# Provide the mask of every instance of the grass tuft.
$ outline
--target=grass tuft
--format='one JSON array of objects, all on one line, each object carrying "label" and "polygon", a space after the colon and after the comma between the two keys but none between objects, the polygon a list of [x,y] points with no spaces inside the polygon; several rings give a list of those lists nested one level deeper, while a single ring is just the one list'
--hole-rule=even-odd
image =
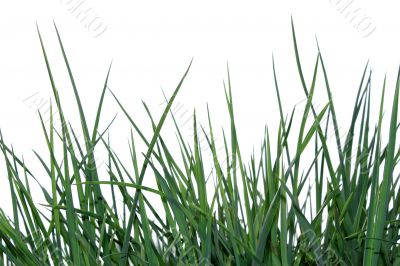
[{"label": "grass tuft", "polygon": [[[295,109],[287,116],[284,112],[274,59],[273,71],[280,121],[273,134],[267,127],[258,153],[246,161],[241,152],[236,123],[229,67],[227,81],[224,85],[227,110],[230,121],[229,129],[223,131],[224,150],[218,150],[211,114],[208,110],[208,126],[201,126],[194,112],[192,138],[188,143],[171,109],[192,65],[191,61],[158,120],[153,116],[147,105],[143,103],[152,126],[152,134],[146,135],[108,86],[111,64],[106,75],[99,102],[93,128],[89,128],[86,115],[58,29],[55,29],[78,109],[81,127],[78,133],[70,125],[66,117],[39,29],[38,34],[53,94],[55,105],[51,104],[50,119],[46,122],[39,112],[39,116],[48,153],[44,156],[35,153],[48,176],[49,188],[42,186],[35,174],[4,140],[0,131],[0,148],[4,162],[2,172],[7,179],[11,195],[12,213],[6,214],[0,209],[0,263],[10,265],[284,265],[400,265],[400,194],[396,167],[400,157],[400,149],[396,148],[397,141],[400,70],[397,78],[388,131],[383,128],[384,97],[386,97],[386,78],[383,86],[379,111],[371,108],[371,73],[366,65],[361,78],[350,122],[344,142],[340,137],[340,129],[328,76],[322,53],[318,48],[309,87],[306,82],[296,38],[294,25],[292,20],[292,30],[295,58],[302,89],[307,99],[299,121],[295,119]],[[123,163],[119,157],[121,151],[114,151],[107,136],[112,122],[103,130],[99,130],[104,99],[110,93],[132,127],[129,144],[131,163]],[[170,147],[164,140],[161,131],[168,117],[174,122],[179,145]],[[313,104],[318,77],[322,78],[328,101],[320,109]],[[93,153],[99,148],[107,151],[107,173],[100,172]],[[37,204],[31,193],[30,182],[37,182],[46,202]],[[62,126],[58,131],[54,126],[53,108],[58,115]],[[329,142],[329,130],[334,130],[334,147]],[[146,177],[154,178],[154,184],[150,186],[143,182]],[[139,141],[146,147],[144,151],[137,151]],[[374,125],[372,118],[378,113],[378,123]],[[78,141],[77,135],[84,136],[84,143]],[[205,148],[201,140],[207,141]]]}]

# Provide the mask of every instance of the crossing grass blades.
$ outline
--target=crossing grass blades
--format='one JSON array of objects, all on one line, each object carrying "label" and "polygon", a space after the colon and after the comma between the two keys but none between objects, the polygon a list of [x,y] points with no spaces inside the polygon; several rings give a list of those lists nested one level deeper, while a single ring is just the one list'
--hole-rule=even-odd
[{"label": "crossing grass blades", "polygon": [[[396,147],[398,120],[399,75],[393,97],[385,92],[386,82],[376,90],[381,94],[380,109],[371,109],[371,75],[367,64],[361,78],[349,128],[340,128],[322,54],[317,50],[310,86],[306,81],[300,60],[294,28],[292,23],[293,43],[300,84],[306,98],[299,120],[294,119],[295,111],[285,114],[274,65],[275,94],[279,108],[280,124],[274,129],[275,140],[270,137],[271,127],[266,131],[258,155],[245,162],[239,146],[229,71],[225,89],[227,112],[231,126],[224,133],[224,155],[218,154],[211,110],[208,114],[207,126],[201,127],[193,116],[193,135],[188,143],[170,109],[189,71],[189,66],[167,103],[161,117],[155,118],[145,105],[153,131],[151,135],[142,132],[140,124],[145,119],[131,116],[118,98],[108,87],[109,70],[102,89],[96,117],[87,118],[57,27],[56,32],[76,100],[82,132],[73,131],[66,117],[42,38],[38,32],[53,95],[52,114],[48,122],[39,116],[44,135],[43,143],[48,147],[48,155],[35,154],[48,176],[38,178],[29,167],[29,163],[18,157],[11,146],[0,135],[0,147],[4,160],[4,166],[1,170],[2,182],[8,179],[13,213],[7,214],[0,210],[0,263],[6,265],[400,265],[399,231],[400,197],[396,167],[400,158],[400,149]],[[132,127],[129,151],[116,151],[109,145],[107,129],[99,130],[104,97],[112,97]],[[179,146],[171,147],[163,139],[161,130],[168,116],[175,123]],[[322,108],[313,105],[317,77],[321,77],[328,100]],[[108,151],[107,175],[100,173],[93,153],[100,146]],[[32,196],[30,184],[39,180],[45,202],[39,202]],[[211,158],[206,158],[199,138],[205,138]],[[122,163],[118,156],[130,151],[131,163]],[[328,145],[328,133],[333,129],[336,146]],[[389,106],[385,118],[390,119],[388,128],[383,128],[384,106]],[[149,176],[155,179],[153,187],[144,186],[143,180]],[[311,163],[304,167],[306,150],[312,154]],[[135,142],[142,142],[146,148],[143,152],[136,150]],[[148,195],[161,200],[156,210]],[[57,131],[54,126],[54,119],[59,119],[63,126]],[[340,139],[340,132],[347,132],[346,140]],[[84,143],[77,141],[77,134],[84,136]],[[88,127],[88,119],[94,119],[93,128]],[[206,159],[214,164],[211,168],[205,163]],[[315,210],[307,215],[306,208]],[[49,188],[42,185],[48,179]],[[391,102],[385,103],[386,96]]]}]

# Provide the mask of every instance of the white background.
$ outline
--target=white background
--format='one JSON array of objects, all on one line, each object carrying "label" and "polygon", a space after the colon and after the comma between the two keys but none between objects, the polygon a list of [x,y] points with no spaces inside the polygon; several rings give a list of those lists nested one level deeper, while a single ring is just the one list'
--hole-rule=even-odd
[{"label": "white background", "polygon": [[[390,110],[390,102],[400,57],[398,1],[352,1],[340,0],[274,1],[268,4],[264,1],[98,1],[85,0],[81,4],[82,10],[73,11],[73,7],[80,0],[66,0],[20,1],[2,1],[0,12],[0,127],[6,142],[14,147],[18,155],[23,155],[30,166],[40,168],[31,148],[46,156],[46,146],[36,109],[46,112],[52,94],[36,30],[37,21],[44,40],[67,117],[79,129],[76,106],[53,26],[54,19],[60,31],[90,125],[94,121],[97,104],[109,64],[113,60],[109,85],[136,121],[150,133],[149,123],[140,100],[146,101],[157,118],[162,111],[162,89],[170,96],[193,56],[194,62],[176,102],[187,112],[180,121],[184,122],[195,107],[205,125],[206,104],[209,104],[214,125],[218,130],[228,122],[222,81],[227,77],[226,65],[229,61],[237,124],[243,153],[247,156],[261,143],[265,125],[272,131],[277,128],[279,119],[272,73],[272,54],[274,54],[285,113],[289,113],[294,105],[305,99],[297,72],[292,41],[290,19],[294,19],[300,52],[307,83],[311,83],[311,77],[317,53],[316,36],[326,64],[336,106],[340,126],[346,127],[364,66],[368,59],[373,70],[373,98],[375,106],[379,99],[384,74],[388,75],[388,94],[385,110]],[[107,92],[102,130],[117,112],[117,119],[111,131],[114,149],[130,155],[127,145],[130,127],[111,95]],[[315,101],[318,106],[326,103],[325,89],[320,79]],[[99,31],[87,26],[91,18],[95,19],[103,33],[98,36]],[[0,187],[8,187],[4,167],[0,172]],[[89,18],[81,22],[80,12],[88,9]],[[162,134],[173,137],[173,131],[166,128]],[[189,124],[182,132],[189,135]],[[357,13],[345,15],[358,9]],[[345,5],[350,6],[343,11]]]}]

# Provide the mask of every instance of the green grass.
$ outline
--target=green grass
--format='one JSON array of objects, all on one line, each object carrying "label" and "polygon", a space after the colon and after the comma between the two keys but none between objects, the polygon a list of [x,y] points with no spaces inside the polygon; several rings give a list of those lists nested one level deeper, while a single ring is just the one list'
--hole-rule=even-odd
[{"label": "green grass", "polygon": [[[11,218],[0,210],[0,263],[10,265],[235,265],[400,265],[399,231],[400,197],[396,167],[400,157],[400,149],[396,148],[400,71],[398,76],[394,96],[385,93],[386,80],[383,85],[379,110],[371,109],[371,75],[366,64],[363,72],[345,140],[340,139],[339,123],[322,54],[318,51],[313,70],[312,83],[307,87],[303,72],[293,24],[292,29],[295,58],[302,88],[307,99],[299,121],[294,119],[295,111],[285,115],[274,63],[273,70],[280,122],[271,134],[271,128],[267,129],[258,153],[246,161],[241,153],[234,113],[234,106],[229,71],[225,89],[227,111],[230,121],[230,128],[223,132],[224,156],[217,151],[216,133],[213,129],[212,112],[208,112],[207,127],[201,126],[194,115],[192,140],[188,143],[171,109],[190,68],[191,62],[168,101],[160,118],[155,118],[144,104],[152,128],[152,135],[146,135],[108,86],[109,70],[105,79],[95,118],[86,117],[75,81],[57,27],[56,32],[75,97],[81,127],[79,133],[72,129],[65,115],[42,38],[38,32],[55,103],[48,123],[39,115],[48,151],[46,156],[36,155],[48,176],[50,187],[40,186],[45,202],[39,205],[32,195],[30,186],[37,178],[23,159],[18,157],[0,134],[0,147],[4,160],[3,176],[8,178],[12,207]],[[99,129],[104,98],[110,93],[132,127],[129,150],[131,157],[131,163],[123,163],[119,156],[125,151],[115,151],[111,146],[107,131]],[[168,117],[174,122],[179,145],[171,147],[164,141],[161,131]],[[317,109],[313,102],[318,76],[322,78],[328,101]],[[95,149],[107,150],[107,175],[99,171],[94,154]],[[383,121],[384,106],[391,106],[388,130],[384,130]],[[155,178],[154,187],[145,186],[144,178]],[[333,129],[335,145],[329,145],[329,134]],[[57,118],[63,126],[57,131],[53,125]],[[145,150],[136,150],[139,142],[145,146]],[[200,142],[204,137],[208,145],[205,149]],[[94,128],[89,128],[87,120],[94,121]],[[84,136],[84,141],[78,142],[77,134]],[[384,97],[388,97],[394,101],[385,104]]]}]

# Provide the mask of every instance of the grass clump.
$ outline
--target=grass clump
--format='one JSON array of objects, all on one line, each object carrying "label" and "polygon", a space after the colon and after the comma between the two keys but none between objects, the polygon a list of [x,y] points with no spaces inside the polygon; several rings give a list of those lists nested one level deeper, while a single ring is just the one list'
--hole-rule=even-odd
[{"label": "grass clump", "polygon": [[[230,120],[229,135],[224,134],[225,156],[217,154],[215,134],[209,113],[207,127],[201,127],[193,115],[193,140],[188,145],[170,109],[189,71],[189,66],[166,105],[161,117],[155,120],[145,104],[153,130],[152,135],[146,136],[115,95],[110,91],[135,132],[131,134],[130,144],[131,164],[127,165],[122,162],[107,140],[107,130],[99,130],[103,101],[108,89],[108,73],[104,83],[93,128],[89,127],[60,36],[56,28],[59,42],[76,100],[84,143],[77,141],[77,133],[69,125],[65,116],[40,33],[39,37],[54,97],[58,118],[51,116],[48,124],[40,117],[48,152],[47,158],[36,154],[47,174],[51,184],[50,188],[41,187],[46,202],[40,208],[32,197],[29,183],[38,179],[0,135],[0,147],[5,163],[2,172],[8,178],[13,210],[11,217],[0,211],[0,262],[9,265],[395,265],[400,265],[399,232],[400,194],[398,190],[399,177],[394,175],[400,156],[400,151],[396,146],[398,123],[399,75],[392,104],[389,130],[382,130],[385,82],[383,86],[380,109],[371,111],[371,74],[366,66],[361,79],[345,141],[340,140],[338,123],[327,74],[322,55],[318,51],[310,87],[306,85],[296,41],[294,27],[292,27],[295,56],[302,87],[307,98],[300,122],[294,121],[294,111],[287,117],[284,113],[274,66],[275,87],[279,108],[280,122],[274,152],[268,129],[261,146],[259,160],[253,155],[248,163],[243,160],[236,131],[233,100],[229,75],[225,89],[226,103]],[[174,155],[175,147],[168,147],[160,132],[169,115],[175,123],[181,157]],[[323,78],[328,98],[326,105],[318,111],[312,102],[319,74]],[[100,173],[93,153],[100,145],[107,150],[108,161],[106,178]],[[207,166],[199,135],[204,135],[211,155],[212,169]],[[336,145],[332,148],[328,143],[328,128],[334,128]],[[147,147],[143,153],[136,151],[135,136]],[[155,180],[154,187],[144,186],[143,181],[145,176],[152,176]],[[60,119],[62,126],[60,131],[54,129],[54,119]],[[305,149],[313,151],[311,161],[305,159]],[[378,111],[378,123],[373,125],[370,117]],[[155,207],[149,195],[159,198],[160,204]],[[309,163],[303,172],[300,161]],[[295,138],[295,145],[290,144],[289,137]],[[311,180],[314,187],[306,187]]]}]

